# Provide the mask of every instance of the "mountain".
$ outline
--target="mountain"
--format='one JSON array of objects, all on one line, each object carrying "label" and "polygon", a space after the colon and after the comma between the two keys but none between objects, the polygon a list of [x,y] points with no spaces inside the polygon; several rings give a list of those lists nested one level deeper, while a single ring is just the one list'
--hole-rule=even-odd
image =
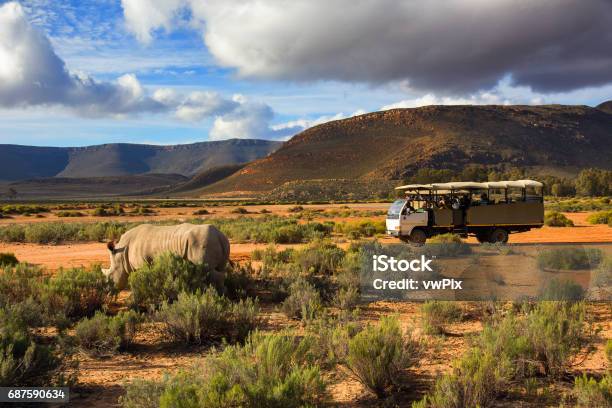
[{"label": "mountain", "polygon": [[612,165],[612,114],[599,109],[583,106],[548,105],[536,106],[429,106],[411,109],[399,109],[370,113],[346,119],[329,122],[306,130],[295,136],[272,154],[251,163],[232,175],[202,190],[206,195],[233,192],[260,192],[269,191],[291,181],[322,179],[401,180],[413,174],[420,168],[453,169],[460,170],[469,165],[475,164],[496,167],[517,167],[531,169],[539,174],[574,174],[584,167],[598,167],[610,169]]},{"label": "mountain", "polygon": [[612,100],[601,103],[596,108],[605,112],[612,114]]},{"label": "mountain", "polygon": [[164,146],[137,144],[108,144],[84,147],[41,147],[14,145],[0,145],[0,181],[11,181],[50,177],[78,178],[91,177],[123,176],[137,174],[177,174],[189,177],[215,167],[249,162],[264,157],[278,148],[283,143],[274,141],[245,139],[228,140]]},{"label": "mountain", "polygon": [[141,196],[164,192],[179,184],[183,184],[189,180],[186,176],[174,174],[146,174],[142,175],[115,176],[75,178],[56,177],[31,179],[22,181],[0,183],[0,200],[10,198],[9,190],[13,190],[19,200],[48,199],[77,199],[106,198],[122,196]]}]

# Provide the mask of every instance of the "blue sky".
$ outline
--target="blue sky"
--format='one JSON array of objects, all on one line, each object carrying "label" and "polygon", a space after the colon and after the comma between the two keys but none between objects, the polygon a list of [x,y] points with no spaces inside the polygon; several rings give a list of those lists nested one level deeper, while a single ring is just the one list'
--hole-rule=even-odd
[{"label": "blue sky", "polygon": [[[389,3],[390,13],[369,10],[366,2],[354,2],[350,9],[340,0],[337,9],[325,2],[293,1],[290,7],[281,1],[258,2],[238,0],[229,8],[231,2],[183,0],[63,1],[37,0],[16,2],[0,1],[0,24],[8,28],[0,31],[0,53],[8,62],[5,74],[0,68],[0,142],[52,146],[74,146],[116,142],[174,144],[237,137],[285,139],[307,127],[329,120],[392,107],[412,107],[430,104],[499,103],[554,103],[595,105],[612,97],[612,79],[605,71],[612,72],[610,44],[601,39],[590,53],[579,43],[553,54],[549,51],[569,42],[558,29],[529,27],[529,35],[510,32],[499,38],[486,37],[491,23],[503,31],[506,21],[496,25],[483,13],[481,28],[468,27],[474,13],[450,18],[452,10],[424,9],[412,1]],[[571,8],[579,2],[565,1],[567,11],[525,10],[530,16],[541,12],[562,27],[584,15],[585,25],[575,27],[579,34],[583,29],[585,45],[597,32],[598,24],[612,23],[605,1],[586,1],[578,13]],[[452,0],[448,7],[478,7],[477,0]],[[518,12],[507,16],[509,30],[525,17]],[[507,38],[514,36],[521,42],[520,49]],[[448,35],[447,27],[455,25],[457,34]],[[466,44],[471,50],[454,52]],[[505,11],[491,9],[492,16]],[[40,64],[40,72],[28,67]],[[425,48],[423,38],[433,41]]]}]

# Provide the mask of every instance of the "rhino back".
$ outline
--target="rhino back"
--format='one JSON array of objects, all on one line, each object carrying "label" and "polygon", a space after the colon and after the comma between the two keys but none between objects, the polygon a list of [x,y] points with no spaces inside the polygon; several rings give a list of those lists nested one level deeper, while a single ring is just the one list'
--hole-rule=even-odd
[{"label": "rhino back", "polygon": [[120,244],[128,246],[129,262],[132,269],[136,269],[151,261],[157,256],[165,252],[169,252],[189,260],[194,263],[205,263],[214,268],[224,265],[229,255],[229,242],[227,252],[223,246],[223,240],[227,241],[226,237],[212,225],[196,225],[185,223],[180,225],[168,226],[156,226],[144,224],[127,231],[121,239]]}]

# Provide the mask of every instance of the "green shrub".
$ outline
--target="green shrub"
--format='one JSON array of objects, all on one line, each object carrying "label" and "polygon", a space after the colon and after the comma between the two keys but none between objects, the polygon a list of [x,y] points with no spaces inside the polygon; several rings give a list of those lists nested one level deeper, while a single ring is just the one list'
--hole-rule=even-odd
[{"label": "green shrub", "polygon": [[574,226],[574,223],[562,213],[555,211],[546,211],[544,219],[544,225],[551,227],[570,227]]},{"label": "green shrub", "polygon": [[296,213],[304,211],[304,207],[300,205],[296,205],[298,206],[293,206],[289,208],[288,209],[287,211],[291,213]]},{"label": "green shrub", "polygon": [[124,408],[165,407],[202,407],[217,408],[234,407],[257,408],[272,408],[283,407],[292,408],[318,406],[325,390],[319,367],[314,363],[313,343],[310,338],[299,339],[293,336],[282,334],[263,335],[259,333],[253,333],[247,340],[244,346],[228,346],[220,353],[208,359],[205,370],[195,368],[165,377],[161,382],[145,381],[138,381],[128,385],[126,395],[119,400]]},{"label": "green shrub", "polygon": [[104,216],[119,216],[124,214],[125,212],[123,208],[118,204],[111,206],[106,205],[97,207],[93,210],[92,215],[97,216],[103,217]]},{"label": "green shrub", "polygon": [[603,211],[597,212],[588,216],[586,221],[592,224],[609,224],[612,220],[612,210],[606,210],[608,211]]},{"label": "green shrub", "polygon": [[305,248],[294,252],[293,257],[294,262],[299,265],[301,270],[310,274],[324,274],[331,275],[338,269],[344,257],[344,251],[331,242],[321,241],[315,241]]},{"label": "green shrub", "polygon": [[85,216],[85,214],[79,211],[69,211],[64,210],[56,212],[56,215],[59,217],[81,217]]},{"label": "green shrub", "polygon": [[476,407],[491,407],[498,395],[504,391],[509,382],[510,363],[506,357],[495,355],[491,351],[478,348],[470,348],[465,355],[456,362],[452,372],[444,375],[435,382],[433,392],[422,400],[420,404],[413,404],[414,407],[451,408]]},{"label": "green shrub", "polygon": [[510,313],[494,325],[486,325],[480,336],[474,339],[473,345],[463,357],[454,363],[453,371],[437,380],[432,393],[414,406],[423,407],[485,407],[493,405],[497,397],[504,393],[508,385],[517,380],[541,375],[558,378],[566,371],[574,357],[587,345],[589,340],[584,318],[584,305],[580,303],[569,304],[564,302],[540,302],[522,318]]},{"label": "green shrub", "polygon": [[385,233],[386,227],[384,220],[360,220],[356,221],[348,221],[334,224],[334,231],[343,234],[348,235],[355,239],[362,237],[371,237],[377,234],[381,234]]},{"label": "green shrub", "polygon": [[235,214],[248,214],[249,212],[248,210],[242,207],[238,207],[231,210],[230,213]]},{"label": "green shrub", "polygon": [[454,257],[469,254],[472,252],[470,246],[466,243],[456,234],[447,233],[438,235],[437,235],[429,239],[423,248],[423,252],[427,254],[430,257]]},{"label": "green shrub", "polygon": [[48,212],[49,210],[47,207],[38,205],[30,205],[14,204],[9,205],[4,205],[0,207],[0,213],[7,214],[17,215],[21,214],[24,215],[28,215]]},{"label": "green shrub", "polygon": [[48,383],[50,376],[59,363],[57,358],[48,347],[37,343],[33,340],[23,323],[16,320],[4,310],[0,309],[0,386],[6,387],[11,386],[44,385]]},{"label": "green shrub", "polygon": [[43,272],[39,267],[21,263],[12,266],[4,267],[0,272],[0,307],[7,307],[8,305],[20,303],[30,298],[40,300],[44,285],[47,279],[44,277]]},{"label": "green shrub", "polygon": [[208,215],[211,213],[206,209],[199,209],[195,211],[194,210],[193,215],[199,216],[197,215]]},{"label": "green shrub", "polygon": [[315,287],[304,278],[297,278],[289,287],[289,296],[282,302],[282,310],[288,317],[293,318],[311,319],[322,310],[322,302],[320,294]]},{"label": "green shrub", "polygon": [[99,266],[96,266],[91,269],[80,268],[64,269],[60,269],[48,282],[45,288],[44,299],[49,308],[59,318],[65,317],[72,321],[91,316],[105,305],[115,293],[114,283],[103,274]]},{"label": "green shrub", "polygon": [[[612,339],[610,339],[606,341],[605,351],[607,359],[609,365],[612,364]],[[609,368],[612,369],[612,367]]]},{"label": "green shrub", "polygon": [[594,248],[571,247],[573,248],[559,248],[543,250],[537,254],[537,261],[538,265],[541,270],[552,269],[573,270],[589,269],[598,266],[602,259],[602,250]]},{"label": "green shrub", "polygon": [[445,332],[444,325],[455,322],[460,321],[462,316],[462,310],[454,301],[427,301],[422,306],[422,311],[423,331],[427,334],[441,334]]},{"label": "green shrub", "polygon": [[18,259],[16,257],[13,253],[0,253],[0,267],[13,266],[19,263]]},{"label": "green shrub", "polygon": [[214,288],[210,287],[205,292],[192,294],[181,292],[175,302],[171,304],[164,302],[157,315],[157,319],[163,323],[168,333],[176,340],[192,344],[198,344],[215,337],[224,336],[234,340],[242,340],[258,324],[257,315],[259,308],[257,300],[247,299],[234,304],[226,298],[219,295]]},{"label": "green shrub", "polygon": [[178,255],[166,253],[155,258],[151,264],[147,264],[131,273],[128,278],[128,284],[131,290],[131,301],[133,305],[143,308],[157,308],[165,301],[171,302],[177,299],[179,293],[184,292],[192,293],[198,290],[204,290],[208,285],[210,281],[209,273],[203,265],[196,265]]},{"label": "green shrub", "polygon": [[126,311],[112,317],[108,316],[101,312],[97,312],[93,317],[84,319],[77,323],[75,327],[75,336],[76,344],[84,351],[91,354],[100,356],[114,353],[120,349],[126,349],[131,345],[136,332],[137,326],[141,319],[140,315],[132,311]]},{"label": "green shrub", "polygon": [[570,280],[564,280],[556,278],[553,278],[541,289],[538,298],[539,300],[550,301],[579,301],[584,299],[585,291],[582,286]]},{"label": "green shrub", "polygon": [[370,391],[380,398],[384,397],[390,388],[397,385],[399,377],[404,369],[416,363],[419,352],[420,344],[409,336],[405,337],[402,332],[398,320],[394,318],[384,317],[377,326],[369,326],[354,336],[349,342],[348,347],[347,366],[359,381]]},{"label": "green shrub", "polygon": [[576,398],[578,407],[583,407],[587,408],[594,407],[607,407],[612,406],[612,375],[608,374],[603,377],[599,382],[593,378],[589,378],[585,373],[580,377],[576,377],[575,379],[573,392]]},{"label": "green shrub", "polygon": [[0,241],[5,242],[24,242],[46,244],[58,243],[66,241],[100,241],[116,239],[128,229],[131,225],[123,223],[111,222],[89,223],[40,222],[42,223],[18,224],[11,224],[6,226],[0,227]]}]

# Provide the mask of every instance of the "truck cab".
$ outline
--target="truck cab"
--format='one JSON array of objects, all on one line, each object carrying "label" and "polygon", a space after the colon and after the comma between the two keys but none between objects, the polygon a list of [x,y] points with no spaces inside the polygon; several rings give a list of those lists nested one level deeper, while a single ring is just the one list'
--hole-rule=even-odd
[{"label": "truck cab", "polygon": [[400,238],[411,235],[414,229],[418,227],[427,227],[429,218],[428,211],[421,207],[418,202],[406,199],[397,199],[390,207],[387,214],[386,225],[387,234]]}]

